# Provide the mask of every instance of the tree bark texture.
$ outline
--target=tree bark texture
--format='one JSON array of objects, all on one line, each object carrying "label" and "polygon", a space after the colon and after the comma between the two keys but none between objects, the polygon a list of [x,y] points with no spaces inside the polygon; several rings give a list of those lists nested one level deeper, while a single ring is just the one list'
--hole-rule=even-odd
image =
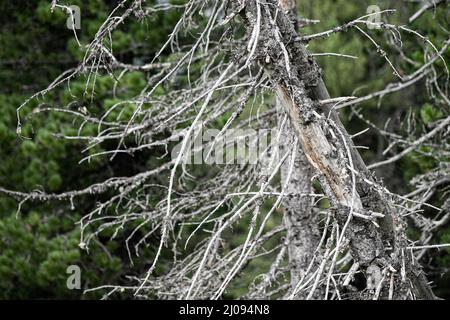
[{"label": "tree bark texture", "polygon": [[[314,217],[312,210],[312,198],[305,196],[288,196],[283,202],[283,217],[287,232],[288,254],[289,263],[291,288],[294,288],[296,285],[305,274],[313,258],[320,239],[319,225],[317,217]],[[312,179],[315,172],[307,160],[302,149],[298,148],[294,161],[293,171],[284,191],[289,194],[308,194],[312,193]],[[293,147],[292,146],[296,141],[296,134],[289,120],[283,123],[286,113],[286,111],[279,98],[277,100],[277,108],[279,112],[279,130],[281,130],[280,149],[282,155]],[[288,14],[294,26],[297,25],[297,10],[295,0],[283,0],[279,2],[281,7],[287,15]],[[288,175],[290,165],[286,160],[281,169],[281,185],[284,186]],[[305,298],[300,295],[298,298]]]}]

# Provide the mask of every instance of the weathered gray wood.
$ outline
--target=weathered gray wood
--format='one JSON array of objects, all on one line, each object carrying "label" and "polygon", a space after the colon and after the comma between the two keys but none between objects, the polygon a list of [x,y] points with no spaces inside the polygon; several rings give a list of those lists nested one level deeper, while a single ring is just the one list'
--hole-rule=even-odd
[{"label": "weathered gray wood", "polygon": [[[375,180],[360,157],[347,133],[334,112],[328,117],[330,109],[319,107],[319,100],[330,98],[321,77],[320,69],[303,44],[292,40],[298,37],[287,16],[281,10],[277,10],[278,0],[268,0],[264,4],[258,3],[263,7],[258,18],[258,4],[254,1],[247,1],[242,13],[250,31],[254,28],[256,21],[260,21],[260,36],[258,49],[255,54],[273,81],[278,96],[289,116],[293,128],[309,162],[320,175],[321,184],[332,205],[336,218],[343,228],[346,227],[352,256],[368,279],[368,291],[379,285],[382,270],[392,270],[396,299],[408,299],[411,291],[419,299],[434,299],[435,297],[419,266],[405,250],[406,244],[405,226],[386,196],[374,187]],[[387,298],[389,289],[386,285],[378,297]],[[381,219],[373,215],[374,212],[386,216]],[[365,216],[366,219],[356,218],[351,214]]]},{"label": "weathered gray wood", "polygon": [[[286,227],[287,237],[288,254],[291,288],[294,288],[307,271],[309,265],[313,259],[314,253],[319,243],[320,237],[319,226],[317,217],[314,217],[312,210],[312,200],[308,197],[291,196],[283,200],[283,219]],[[294,160],[293,170],[286,185],[288,174],[290,165],[286,160],[281,169],[281,185],[286,187],[284,191],[289,194],[308,194],[312,193],[312,179],[314,171],[306,158],[303,150],[299,148]],[[278,98],[277,101],[277,108],[280,114],[279,119],[279,128],[281,136],[280,143],[280,153],[283,154],[292,148],[292,146],[296,141],[296,135],[290,121],[283,122],[286,111]],[[291,16],[292,22],[296,26],[297,10],[295,0],[283,0],[279,2],[282,9]],[[301,294],[298,298],[304,298]]]}]

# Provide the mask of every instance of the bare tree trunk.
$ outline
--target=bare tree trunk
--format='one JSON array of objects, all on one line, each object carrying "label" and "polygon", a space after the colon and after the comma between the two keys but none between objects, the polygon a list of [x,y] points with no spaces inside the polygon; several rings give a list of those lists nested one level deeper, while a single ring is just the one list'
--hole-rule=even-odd
[{"label": "bare tree trunk", "polygon": [[[294,288],[305,274],[309,265],[312,261],[315,251],[318,246],[320,238],[318,219],[314,217],[312,209],[312,201],[310,197],[306,196],[288,196],[283,202],[284,217],[283,217],[287,232],[287,238],[291,288]],[[303,151],[299,149],[295,158],[292,173],[284,191],[289,194],[310,194],[312,190],[312,182],[313,170],[311,166],[308,162]],[[281,150],[286,150],[292,147],[296,140],[292,128],[290,124],[286,124],[281,134],[282,143]],[[285,163],[281,170],[281,184],[285,185],[289,164]]]},{"label": "bare tree trunk", "polygon": [[[264,7],[257,1],[247,1],[244,12],[245,18],[251,30],[258,24],[260,38],[257,55],[274,82],[277,94],[288,114],[295,132],[308,160],[320,176],[320,182],[331,203],[335,218],[340,226],[341,234],[346,235],[352,256],[367,279],[367,289],[358,297],[365,299],[391,298],[398,299],[418,298],[423,299],[434,299],[435,297],[420,268],[407,249],[405,226],[383,190],[377,187],[376,181],[366,167],[349,136],[339,120],[338,115],[326,108],[321,107],[320,101],[330,98],[322,80],[319,68],[302,43],[291,40],[298,37],[287,16],[278,9],[279,0],[268,0]],[[337,251],[341,250],[343,235],[336,243]]]},{"label": "bare tree trunk", "polygon": [[[291,288],[294,288],[305,274],[312,260],[320,239],[318,224],[312,213],[312,203],[310,197],[304,196],[290,196],[283,201],[284,221],[287,231],[288,254]],[[281,186],[287,185],[284,192],[291,194],[310,194],[312,191],[312,179],[314,171],[305,156],[304,151],[300,148],[295,156],[293,169],[289,180],[286,184],[290,164],[286,161],[281,168]],[[280,114],[278,119],[281,132],[280,147],[281,154],[284,154],[287,150],[292,149],[292,145],[296,143],[295,132],[289,120],[284,122],[286,112],[278,98],[277,101],[277,108]],[[295,0],[282,0],[279,4],[285,12],[290,15],[293,24],[297,25],[297,10]],[[297,298],[303,298],[301,295]]]}]

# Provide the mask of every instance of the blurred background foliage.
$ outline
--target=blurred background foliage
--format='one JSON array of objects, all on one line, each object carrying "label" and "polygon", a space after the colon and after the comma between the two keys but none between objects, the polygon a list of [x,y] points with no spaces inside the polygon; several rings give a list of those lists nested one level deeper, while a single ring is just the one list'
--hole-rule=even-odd
[{"label": "blurred background foliage", "polygon": [[[79,124],[65,113],[43,113],[26,119],[22,129],[23,140],[16,135],[16,108],[34,93],[44,88],[65,70],[75,67],[83,56],[72,31],[66,28],[67,15],[59,9],[51,13],[49,0],[0,1],[1,22],[0,27],[0,186],[19,191],[43,190],[56,193],[81,188],[114,176],[129,176],[161,162],[158,152],[142,152],[131,158],[119,155],[112,161],[100,156],[89,162],[77,163],[87,154],[82,154],[84,143],[55,138],[54,133],[76,136]],[[127,236],[126,230],[112,241],[107,233],[102,233],[86,252],[79,248],[80,232],[76,222],[85,214],[94,208],[98,197],[89,197],[78,202],[75,210],[67,201],[42,204],[25,204],[18,215],[16,200],[0,195],[0,298],[65,298],[74,299],[101,298],[101,292],[82,294],[82,290],[68,290],[66,286],[66,267],[75,264],[82,267],[83,288],[93,287],[107,283],[127,284],[125,276],[138,275],[148,268],[154,248],[150,246],[143,250],[132,265],[123,244]],[[326,83],[333,97],[364,94],[383,87],[396,78],[369,40],[355,30],[313,42],[309,48],[314,53],[333,52],[357,56],[356,60],[329,56],[317,58],[323,69]],[[116,89],[112,77],[98,76],[95,91],[90,88],[86,92],[86,79],[81,77],[71,82],[70,88],[62,87],[27,105],[21,114],[30,116],[35,108],[49,104],[64,108],[82,108],[89,105],[89,112],[102,114],[113,105],[136,95],[146,85],[146,75],[135,72],[124,75]],[[112,35],[114,55],[122,62],[137,64],[149,62],[163,43],[179,17],[179,12],[172,11],[154,15],[142,21],[132,17]],[[405,23],[404,19],[417,8],[417,4],[401,1],[386,1],[308,0],[301,2],[299,9],[301,16],[322,20],[319,24],[306,28],[303,32],[316,32],[342,24],[365,14],[369,5],[378,4],[382,9],[397,8],[397,13],[389,18],[390,22]],[[413,88],[384,98],[380,107],[376,100],[361,104],[363,116],[382,128],[388,118],[393,118],[387,129],[398,128],[411,113],[423,127],[449,113],[435,107],[426,95],[421,95]],[[386,178],[385,184],[400,194],[411,189],[407,182],[415,175],[426,172],[439,165],[434,158],[416,151],[394,165],[377,169],[378,176]],[[88,44],[117,1],[95,0],[72,0],[68,3],[81,7],[81,30],[76,32],[82,44]],[[435,284],[437,296],[450,298],[450,256],[443,249],[426,257],[426,270]],[[448,18],[431,12],[420,19],[412,26],[438,45],[448,36],[439,24],[448,25]],[[233,298],[243,295],[254,276],[271,265],[269,261],[258,258],[246,268],[243,276],[236,281],[226,297]],[[357,144],[369,146],[370,150],[361,151],[368,164],[382,159],[382,151],[386,144],[382,137],[372,132],[358,138]],[[423,63],[423,46],[409,35],[404,36],[403,45],[412,60]],[[355,133],[365,128],[366,124],[345,109],[342,117],[350,133]],[[388,53],[401,74],[409,74],[415,69],[398,58],[398,52],[387,45],[382,48]],[[228,236],[231,245],[239,243],[245,235],[245,218]],[[450,226],[440,232],[435,242],[450,242]],[[374,29],[370,34],[381,43],[386,43],[386,33]],[[131,117],[134,105],[121,107],[123,120]],[[81,135],[95,131],[96,126],[84,125]],[[103,151],[99,146],[87,152],[91,154]],[[443,199],[435,198],[433,204],[442,205]],[[170,264],[171,257],[169,253],[163,260]],[[156,94],[163,94],[167,88],[160,88]],[[115,120],[119,114],[113,112],[110,117]],[[156,272],[165,272],[163,264]],[[450,61],[450,53],[446,52],[446,61]],[[124,293],[117,296],[125,299],[128,295]],[[161,177],[161,182],[165,183],[167,177]],[[226,118],[216,124],[225,123]]]}]

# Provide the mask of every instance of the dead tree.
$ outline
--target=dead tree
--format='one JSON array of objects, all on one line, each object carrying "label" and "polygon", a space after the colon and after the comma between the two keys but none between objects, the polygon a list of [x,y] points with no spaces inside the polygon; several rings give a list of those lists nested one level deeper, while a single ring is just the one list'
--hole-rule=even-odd
[{"label": "dead tree", "polygon": [[[448,79],[448,70],[436,70],[435,65],[450,46],[450,38],[438,47],[424,36],[408,27],[370,20],[370,14],[318,34],[301,35],[298,28],[308,19],[295,24],[294,2],[285,0],[190,0],[180,5],[161,3],[146,7],[143,0],[123,1],[111,14],[88,45],[79,47],[85,54],[78,67],[65,72],[48,87],[26,101],[18,109],[17,133],[21,135],[23,108],[28,102],[69,83],[75,77],[84,76],[88,84],[94,82],[97,76],[110,75],[116,82],[112,95],[124,75],[130,72],[142,72],[147,76],[147,85],[134,98],[119,102],[98,116],[64,106],[44,104],[34,109],[31,116],[36,117],[45,112],[58,112],[72,115],[74,125],[94,124],[98,129],[96,134],[71,136],[55,133],[56,137],[85,142],[88,150],[98,145],[117,145],[98,154],[87,154],[80,163],[96,157],[108,157],[111,161],[119,153],[132,154],[167,147],[167,154],[154,156],[164,160],[132,177],[114,177],[79,190],[50,194],[40,190],[29,193],[0,188],[0,192],[17,198],[21,204],[33,201],[68,201],[76,207],[77,199],[103,193],[108,195],[79,221],[81,230],[80,249],[87,250],[92,240],[106,230],[113,230],[113,238],[119,234],[126,235],[125,247],[131,261],[147,244],[154,248],[154,257],[140,277],[130,278],[130,285],[107,284],[87,290],[105,290],[105,298],[128,289],[137,297],[168,299],[185,298],[220,299],[251,262],[258,258],[272,259],[271,267],[255,275],[246,298],[328,299],[436,299],[417,260],[435,246],[430,243],[431,235],[449,220],[448,202],[441,209],[432,206],[427,202],[437,190],[448,183],[448,166],[413,179],[415,191],[405,196],[389,191],[370,169],[398,161],[425,142],[446,138],[449,133],[450,116],[440,120],[413,141],[380,129],[379,133],[403,149],[388,159],[366,166],[340,119],[338,110],[405,89],[420,81],[427,81],[441,105],[450,107],[446,84],[438,81],[438,72]],[[308,42],[354,29],[369,38],[400,80],[387,84],[386,88],[363,96],[331,98],[322,79],[322,71],[306,47]],[[120,61],[112,52],[111,33],[134,16],[140,19],[165,10],[181,10],[182,16],[165,44],[149,64],[135,65]],[[401,77],[388,57],[362,27],[374,25],[396,37],[405,32],[425,44],[425,61],[411,74]],[[256,156],[256,163],[236,163],[226,157],[229,152],[211,152],[219,145],[244,140],[250,145],[259,144],[261,139],[254,130],[281,129]],[[406,217],[410,217],[422,233],[420,243],[413,243],[406,238]],[[202,164],[211,168],[209,176],[198,176],[187,158],[202,153]],[[226,116],[227,122],[209,139],[196,142],[203,128],[214,128],[216,120]],[[123,108],[130,104],[135,108],[131,119],[107,118],[112,110]],[[434,219],[423,217],[418,210],[425,205],[446,213]],[[234,227],[245,225],[244,240],[233,246],[226,242],[234,237]],[[169,253],[174,258],[162,274],[155,275],[155,269]],[[283,223],[267,228],[280,206],[284,208]],[[316,203],[325,197],[330,203],[330,209],[320,208]],[[179,141],[177,152],[169,156],[170,145]],[[179,44],[180,35],[189,35],[190,42]],[[168,91],[163,96],[154,94],[161,85]],[[426,12],[425,6],[410,18],[416,19]],[[244,109],[259,109],[242,119]],[[356,284],[355,275],[362,275],[365,285]],[[168,59],[162,59],[161,52],[170,52]],[[226,160],[218,163],[210,162],[211,158]],[[149,197],[159,198],[156,205]],[[238,130],[251,128],[253,133]],[[229,132],[238,133],[229,139]]]},{"label": "dead tree", "polygon": [[[321,251],[317,250],[320,239],[320,233],[317,213],[314,215],[312,201],[309,197],[288,197],[283,201],[284,221],[286,228],[286,238],[288,249],[289,268],[291,277],[292,289],[298,283],[307,272],[311,261],[315,261],[313,266],[317,268],[320,259]],[[302,149],[299,149],[296,154],[293,171],[285,189],[288,194],[300,193],[301,194],[312,194],[312,184],[314,173],[313,169],[308,162]],[[285,118],[287,113],[278,99],[277,102],[277,109],[280,110],[279,123],[279,129],[281,136],[281,153],[285,152],[291,148],[296,141],[293,127],[291,122]],[[287,16],[295,30],[298,26],[297,7],[295,1],[291,0],[280,1],[280,7]],[[289,170],[289,165],[286,161],[281,168],[281,185],[285,185]]]},{"label": "dead tree", "polygon": [[[300,41],[291,41],[299,38],[286,15],[277,6],[277,0],[263,4],[256,1],[247,3],[242,11],[249,29],[260,28],[259,34],[261,38],[252,41],[260,41],[256,54],[274,83],[277,94],[288,114],[307,159],[320,175],[320,181],[325,192],[332,203],[335,217],[339,222],[341,233],[347,232],[348,242],[354,261],[367,276],[367,288],[374,291],[377,296],[387,297],[394,294],[394,298],[406,298],[412,291],[417,298],[433,299],[434,296],[420,268],[414,259],[405,254],[406,240],[404,223],[385,195],[376,188],[377,182],[369,172],[335,113],[319,103],[330,99],[321,77],[319,68]],[[342,235],[338,241],[336,251],[329,257],[336,259],[342,239]]]}]

